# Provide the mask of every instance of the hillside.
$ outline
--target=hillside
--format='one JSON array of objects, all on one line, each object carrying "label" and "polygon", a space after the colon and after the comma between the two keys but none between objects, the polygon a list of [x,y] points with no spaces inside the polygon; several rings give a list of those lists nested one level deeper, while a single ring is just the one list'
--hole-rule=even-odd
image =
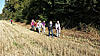
[{"label": "hillside", "polygon": [[39,34],[35,32],[31,31],[30,30],[26,28],[21,26],[22,25],[15,24],[15,22],[12,26],[9,22],[5,21],[0,21],[0,33],[1,31],[0,36],[0,56],[100,56],[100,48],[97,46],[93,46],[89,40],[87,39],[76,38],[74,37],[66,36],[66,39],[56,38],[52,38],[45,35]]}]

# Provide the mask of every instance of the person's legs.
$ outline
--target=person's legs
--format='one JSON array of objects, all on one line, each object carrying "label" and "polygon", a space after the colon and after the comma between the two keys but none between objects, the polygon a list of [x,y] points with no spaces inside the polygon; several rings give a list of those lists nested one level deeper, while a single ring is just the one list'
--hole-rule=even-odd
[{"label": "person's legs", "polygon": [[58,30],[58,37],[60,37],[60,30]]},{"label": "person's legs", "polygon": [[42,32],[45,33],[45,28],[44,26]]},{"label": "person's legs", "polygon": [[49,31],[49,37],[50,35],[50,29],[48,29]]},{"label": "person's legs", "polygon": [[51,29],[52,35],[53,38],[53,29]]},{"label": "person's legs", "polygon": [[36,32],[38,32],[38,28],[36,26]]},{"label": "person's legs", "polygon": [[39,28],[39,34],[41,32],[41,28]]},{"label": "person's legs", "polygon": [[57,31],[57,38],[59,33],[58,31],[59,30],[55,30]]},{"label": "person's legs", "polygon": [[12,25],[12,22],[11,23]]},{"label": "person's legs", "polygon": [[34,26],[34,30],[36,31],[36,26]]},{"label": "person's legs", "polygon": [[45,32],[45,26],[44,28],[44,34]]},{"label": "person's legs", "polygon": [[37,32],[39,32],[39,29],[37,27]]},{"label": "person's legs", "polygon": [[40,28],[38,28],[38,32],[40,33]]},{"label": "person's legs", "polygon": [[42,27],[42,33],[44,33],[44,27]]},{"label": "person's legs", "polygon": [[34,24],[32,27],[34,31]]},{"label": "person's legs", "polygon": [[32,32],[34,30],[34,26],[32,24]]}]

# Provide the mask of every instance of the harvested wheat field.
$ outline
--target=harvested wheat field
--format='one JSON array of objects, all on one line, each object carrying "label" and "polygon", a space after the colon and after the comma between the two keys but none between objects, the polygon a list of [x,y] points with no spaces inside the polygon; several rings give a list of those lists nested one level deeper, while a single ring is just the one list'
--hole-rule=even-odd
[{"label": "harvested wheat field", "polygon": [[26,29],[26,28],[21,26],[21,25],[15,24],[11,25],[9,22],[1,20],[0,23],[0,56],[100,56],[100,47],[99,47],[95,45],[95,46],[87,39],[76,38],[74,37],[66,36],[65,35],[66,39],[58,38],[52,38],[45,35],[39,34],[35,32],[28,30],[30,29]]}]

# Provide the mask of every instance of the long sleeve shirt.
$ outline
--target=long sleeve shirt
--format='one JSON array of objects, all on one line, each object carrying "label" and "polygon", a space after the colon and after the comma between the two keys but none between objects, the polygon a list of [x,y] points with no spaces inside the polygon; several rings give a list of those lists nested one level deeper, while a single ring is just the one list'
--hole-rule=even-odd
[{"label": "long sleeve shirt", "polygon": [[55,26],[56,30],[60,30],[60,22],[58,25],[56,22]]}]

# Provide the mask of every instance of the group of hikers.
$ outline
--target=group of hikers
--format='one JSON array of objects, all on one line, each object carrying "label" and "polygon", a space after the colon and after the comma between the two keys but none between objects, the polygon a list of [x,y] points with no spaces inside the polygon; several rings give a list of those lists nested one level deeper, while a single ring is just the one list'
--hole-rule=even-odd
[{"label": "group of hikers", "polygon": [[[45,33],[45,25],[46,25],[45,21],[41,22],[40,20],[35,22],[32,18],[31,25],[32,30],[35,30],[34,28],[36,28],[36,31],[39,33],[41,32],[41,28],[42,29],[42,33]],[[55,24],[56,34],[57,37],[60,37],[60,33],[61,29],[59,21],[58,20]],[[48,28],[49,34],[50,37],[50,31],[52,34],[52,38],[53,36],[53,22],[51,20],[48,24]]]},{"label": "group of hikers", "polygon": [[[43,32],[41,33],[45,34],[45,25],[46,25],[45,21],[41,22],[41,20],[35,21],[32,19],[31,24],[31,29],[32,31],[36,31],[36,32],[40,33]],[[60,26],[60,22],[58,20],[55,24],[56,34],[57,37],[60,37],[61,27]],[[50,21],[47,26],[48,26],[49,35],[49,37],[52,33],[52,38],[54,36],[53,29],[53,23],[54,22]],[[12,18],[10,21],[12,25]],[[42,30],[43,31],[41,31],[41,30]],[[51,34],[50,33],[51,31]]]}]

